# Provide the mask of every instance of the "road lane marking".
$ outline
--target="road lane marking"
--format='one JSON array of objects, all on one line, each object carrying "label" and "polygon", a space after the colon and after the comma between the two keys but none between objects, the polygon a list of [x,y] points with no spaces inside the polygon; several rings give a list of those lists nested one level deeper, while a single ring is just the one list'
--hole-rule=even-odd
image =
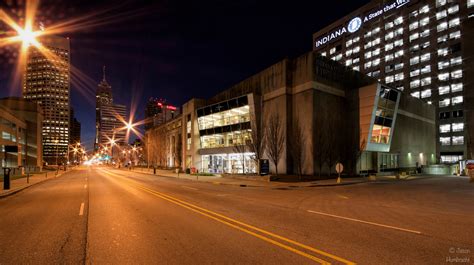
[{"label": "road lane marking", "polygon": [[185,186],[181,186],[181,187],[193,190],[197,190],[199,189],[191,187]]},{"label": "road lane marking", "polygon": [[339,197],[345,199],[350,199],[346,196],[342,195],[336,195]]},{"label": "road lane marking", "polygon": [[79,212],[79,216],[82,216],[84,211],[84,202],[82,203],[81,204]]},{"label": "road lane marking", "polygon": [[136,181],[128,179],[125,176],[107,171],[104,171],[104,173],[122,178],[123,180],[127,181],[137,188],[161,198],[170,202],[178,205],[205,216],[256,237],[265,241],[271,243],[320,263],[323,264],[330,264],[330,263],[315,256],[311,255],[262,235],[256,233],[248,229],[251,229],[299,247],[304,249],[346,264],[355,264],[355,263],[340,257],[295,241],[273,233],[242,222],[223,215],[201,207],[151,189],[143,185]]},{"label": "road lane marking", "polygon": [[85,190],[87,188],[87,184],[85,184],[84,187]]},{"label": "road lane marking", "polygon": [[422,234],[420,231],[412,230],[398,227],[387,225],[362,220],[358,219],[340,216],[326,213],[311,210],[307,210],[308,212],[325,216],[348,220],[361,223],[373,225],[402,231],[407,232],[418,234]]}]

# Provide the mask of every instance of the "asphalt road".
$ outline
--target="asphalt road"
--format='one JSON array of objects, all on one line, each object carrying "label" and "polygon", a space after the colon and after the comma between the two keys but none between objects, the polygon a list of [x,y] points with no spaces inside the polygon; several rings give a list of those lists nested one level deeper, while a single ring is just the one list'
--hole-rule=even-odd
[{"label": "asphalt road", "polygon": [[167,178],[106,168],[80,168],[57,178],[32,187],[12,196],[0,200],[0,264],[244,264],[438,264],[474,264],[474,184],[469,184],[466,179],[449,177],[397,182],[371,183],[334,187],[287,188],[283,189],[230,186]]}]

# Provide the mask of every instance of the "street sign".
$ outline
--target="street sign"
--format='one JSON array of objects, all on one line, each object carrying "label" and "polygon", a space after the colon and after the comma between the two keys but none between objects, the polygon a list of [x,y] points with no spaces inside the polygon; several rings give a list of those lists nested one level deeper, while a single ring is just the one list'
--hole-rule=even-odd
[{"label": "street sign", "polygon": [[269,173],[269,160],[267,159],[260,159],[259,171],[260,175],[268,175]]},{"label": "street sign", "polygon": [[337,163],[336,166],[336,171],[339,175],[343,170],[343,165],[341,163]]}]

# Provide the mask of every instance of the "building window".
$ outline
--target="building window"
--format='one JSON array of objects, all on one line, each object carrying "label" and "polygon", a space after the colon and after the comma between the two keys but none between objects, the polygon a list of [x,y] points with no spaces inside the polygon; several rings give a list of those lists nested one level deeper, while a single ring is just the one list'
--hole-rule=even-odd
[{"label": "building window", "polygon": [[447,0],[436,0],[436,7],[444,6],[447,2]]},{"label": "building window", "polygon": [[439,95],[443,95],[449,93],[450,91],[450,87],[448,86],[442,86],[438,88],[439,92]]},{"label": "building window", "polygon": [[438,79],[441,81],[447,81],[449,78],[449,73],[440,73],[442,74],[438,74]]},{"label": "building window", "polygon": [[445,98],[445,99],[439,101],[439,107],[446,107],[450,105],[450,100],[449,98]]},{"label": "building window", "polygon": [[452,139],[452,144],[455,145],[463,145],[464,143],[464,136],[453,136]]},{"label": "building window", "polygon": [[445,42],[448,40],[448,35],[444,35],[437,38],[438,45],[439,44]]},{"label": "building window", "polygon": [[453,79],[462,78],[462,70],[458,70],[451,72],[451,78]]},{"label": "building window", "polygon": [[451,91],[452,93],[459,92],[463,90],[463,84],[461,83],[457,83],[455,84],[451,84]]},{"label": "building window", "polygon": [[450,112],[440,112],[439,115],[439,119],[449,119],[450,117]]},{"label": "building window", "polygon": [[430,53],[426,53],[420,56],[420,62],[424,62],[429,60],[430,58]]},{"label": "building window", "polygon": [[469,8],[474,7],[474,0],[467,0],[467,7]]},{"label": "building window", "polygon": [[451,132],[451,125],[449,124],[444,124],[439,126],[440,133],[447,133]]},{"label": "building window", "polygon": [[421,8],[420,8],[419,12],[420,14],[429,12],[429,7],[430,6],[426,5],[424,6]]},{"label": "building window", "polygon": [[394,80],[394,76],[390,75],[391,76],[386,76],[385,81],[387,84],[390,83],[392,83]]},{"label": "building window", "polygon": [[448,14],[452,14],[458,12],[459,10],[459,5],[455,5],[448,8]]},{"label": "building window", "polygon": [[426,18],[421,19],[419,23],[420,23],[420,26],[425,26],[429,24],[429,19],[430,21],[429,17],[424,17]]},{"label": "building window", "polygon": [[421,86],[430,85],[431,83],[431,77],[424,77],[426,78],[422,78],[421,81]]},{"label": "building window", "polygon": [[422,68],[421,69],[421,74],[430,73],[431,71],[431,66],[429,65],[427,65]]},{"label": "building window", "polygon": [[416,88],[420,86],[420,80],[418,79],[414,79],[416,80],[412,80],[410,83],[410,88]]},{"label": "building window", "polygon": [[452,131],[455,132],[460,132],[464,130],[464,123],[452,123]]},{"label": "building window", "polygon": [[438,20],[443,18],[447,17],[447,12],[446,10],[442,10],[442,11],[436,13],[436,17]]},{"label": "building window", "polygon": [[453,118],[456,118],[463,117],[463,110],[456,110],[458,111],[453,111]]},{"label": "building window", "polygon": [[461,35],[460,31],[455,31],[457,32],[453,32],[449,34],[449,38],[452,39],[458,39],[462,36]]},{"label": "building window", "polygon": [[418,91],[414,92],[412,92],[411,95],[412,97],[419,98],[420,96],[420,92]]},{"label": "building window", "polygon": [[425,89],[427,90],[423,90],[421,93],[421,98],[426,98],[431,97],[431,89]]},{"label": "building window", "polygon": [[410,58],[410,65],[413,65],[419,63],[419,56],[415,56],[415,57]]},{"label": "building window", "polygon": [[438,64],[438,69],[440,70],[448,68],[450,64],[449,61],[439,61]]},{"label": "building window", "polygon": [[411,34],[409,37],[409,41],[411,42],[419,38],[419,33],[418,32]]},{"label": "building window", "polygon": [[451,145],[451,138],[449,137],[440,137],[440,144],[443,146],[447,146]]},{"label": "building window", "polygon": [[410,77],[414,77],[419,75],[420,73],[420,69],[416,69],[410,72]]},{"label": "building window", "polygon": [[437,28],[437,32],[440,32],[446,30],[448,28],[448,24],[447,22],[443,22],[439,24],[438,24]]},{"label": "building window", "polygon": [[452,105],[455,105],[463,103],[463,96],[455,96],[457,97],[453,97],[452,100]]},{"label": "building window", "polygon": [[459,26],[460,24],[460,20],[459,18],[455,18],[449,21],[449,28],[456,27],[454,26]]},{"label": "building window", "polygon": [[460,65],[462,62],[462,57],[458,56],[460,57],[451,58],[453,59],[450,60],[451,66]]},{"label": "building window", "polygon": [[419,23],[420,22],[416,21],[414,22],[409,25],[409,29],[410,31],[418,28],[419,27]]}]

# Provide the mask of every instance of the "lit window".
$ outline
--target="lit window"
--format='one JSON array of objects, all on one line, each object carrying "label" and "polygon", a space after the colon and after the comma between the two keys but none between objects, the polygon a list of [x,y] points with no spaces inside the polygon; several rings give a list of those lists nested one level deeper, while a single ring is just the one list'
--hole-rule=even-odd
[{"label": "lit window", "polygon": [[453,32],[449,34],[449,38],[452,39],[457,39],[461,37],[461,35],[460,31],[455,31],[457,32]]},{"label": "lit window", "polygon": [[422,78],[421,81],[421,86],[430,85],[431,83],[431,77],[424,77],[426,78]]},{"label": "lit window", "polygon": [[400,51],[395,52],[394,57],[395,55],[395,58],[401,57],[404,53],[404,51],[402,50],[398,50]]},{"label": "lit window", "polygon": [[392,83],[394,81],[394,77],[390,75],[391,76],[386,76],[385,81],[387,84],[390,83]]},{"label": "lit window", "polygon": [[370,68],[372,65],[372,63],[373,62],[369,61],[365,63],[364,66],[365,69]]},{"label": "lit window", "polygon": [[421,8],[420,8],[419,12],[420,14],[425,13],[427,13],[429,11],[429,7],[430,6],[426,5],[424,6]]},{"label": "lit window", "polygon": [[352,39],[348,40],[346,43],[346,47],[350,47],[351,46],[353,42]]},{"label": "lit window", "polygon": [[330,49],[329,54],[331,55],[336,52],[336,48],[334,47]]},{"label": "lit window", "polygon": [[360,39],[360,37],[358,36],[354,38],[353,39],[353,43],[358,42]]},{"label": "lit window", "polygon": [[449,28],[456,27],[454,26],[459,26],[460,24],[460,20],[459,18],[455,18],[449,21]]},{"label": "lit window", "polygon": [[438,74],[438,79],[441,81],[445,81],[449,79],[449,73],[440,73],[442,74]]},{"label": "lit window", "polygon": [[452,126],[452,131],[455,132],[460,132],[464,130],[464,123],[453,123]]},{"label": "lit window", "polygon": [[443,22],[439,24],[438,24],[437,28],[437,32],[440,32],[447,29],[448,28],[448,24],[447,22]]},{"label": "lit window", "polygon": [[403,44],[403,39],[398,39],[400,40],[396,40],[394,43],[395,47],[402,46]]},{"label": "lit window", "polygon": [[353,70],[359,71],[359,66],[355,66],[354,65]]},{"label": "lit window", "polygon": [[414,79],[416,80],[412,80],[410,83],[410,88],[416,88],[420,86],[420,80],[418,79]]},{"label": "lit window", "polygon": [[403,17],[399,16],[401,17],[398,17],[398,18],[394,20],[394,24],[397,25],[401,24],[402,22],[403,24]]},{"label": "lit window", "polygon": [[467,7],[469,8],[474,7],[474,0],[468,0],[467,3]]},{"label": "lit window", "polygon": [[423,74],[431,72],[431,66],[429,65],[427,65],[422,68],[421,69],[421,74]]},{"label": "lit window", "polygon": [[438,88],[439,94],[439,95],[443,95],[449,93],[450,91],[450,87],[448,86],[442,86]]},{"label": "lit window", "polygon": [[457,97],[453,97],[452,100],[452,105],[460,104],[463,103],[463,96],[455,96]]},{"label": "lit window", "polygon": [[352,64],[352,60],[350,58],[348,61],[347,59],[345,65],[348,66],[350,66]]},{"label": "lit window", "polygon": [[455,79],[460,78],[462,78],[462,70],[457,70],[452,72],[451,73],[451,78]]},{"label": "lit window", "polygon": [[418,28],[419,27],[419,23],[420,22],[416,21],[414,22],[409,25],[409,29],[410,31]]},{"label": "lit window", "polygon": [[449,133],[451,130],[451,125],[449,124],[444,124],[439,126],[440,133]]},{"label": "lit window", "polygon": [[430,53],[425,53],[427,54],[424,54],[420,56],[420,60],[421,62],[428,61],[430,58]]},{"label": "lit window", "polygon": [[449,137],[440,137],[440,143],[442,146],[446,146],[451,145],[451,138]]},{"label": "lit window", "polygon": [[459,57],[452,58],[450,61],[452,67],[453,66],[458,65],[462,63],[462,59],[459,55]]},{"label": "lit window", "polygon": [[447,2],[447,0],[436,0],[436,6],[439,7],[445,5]]},{"label": "lit window", "polygon": [[455,145],[463,145],[464,143],[464,136],[453,136],[452,139],[452,144]]},{"label": "lit window", "polygon": [[438,44],[444,42],[446,42],[448,39],[448,35],[444,35],[437,38],[437,40]]},{"label": "lit window", "polygon": [[386,62],[393,60],[394,59],[394,55],[392,54],[387,55],[385,57],[385,61],[388,61]]},{"label": "lit window", "polygon": [[445,107],[450,105],[450,100],[449,98],[445,98],[445,99],[439,101],[439,107]]},{"label": "lit window", "polygon": [[451,84],[451,91],[452,93],[459,92],[463,90],[463,85],[462,83],[459,83],[455,84]]},{"label": "lit window", "polygon": [[399,69],[403,68],[403,63],[399,63],[395,65],[395,70],[399,70]]},{"label": "lit window", "polygon": [[436,17],[438,20],[443,18],[447,17],[447,13],[446,10],[442,10],[442,11],[436,13]]},{"label": "lit window", "polygon": [[421,91],[421,98],[426,98],[431,97],[431,89],[428,89]]},{"label": "lit window", "polygon": [[385,28],[386,30],[392,28],[394,26],[393,22],[390,22],[385,24]]},{"label": "lit window", "polygon": [[403,80],[404,76],[404,73],[399,73],[397,74],[396,74],[394,78],[396,80],[394,81],[399,81]]},{"label": "lit window", "polygon": [[456,6],[452,6],[448,8],[448,14],[452,14],[458,12],[459,10],[459,5],[454,5]]},{"label": "lit window", "polygon": [[353,53],[358,53],[360,50],[360,46],[357,46],[353,48]]},{"label": "lit window", "polygon": [[373,52],[369,51],[365,53],[364,57],[367,59],[371,58],[372,54],[372,53]]},{"label": "lit window", "polygon": [[410,77],[414,77],[419,75],[420,73],[420,69],[414,69],[416,70],[412,70],[410,73]]},{"label": "lit window", "polygon": [[420,20],[420,26],[424,26],[429,24],[429,17],[426,17]]},{"label": "lit window", "polygon": [[449,61],[441,61],[439,62],[438,63],[438,69],[441,70],[449,67],[450,64]]},{"label": "lit window", "polygon": [[419,38],[419,33],[417,33],[419,32],[415,33],[409,36],[409,41],[411,42]]},{"label": "lit window", "polygon": [[419,63],[419,56],[415,56],[415,57],[410,58],[410,65],[413,65]]},{"label": "lit window", "polygon": [[360,60],[360,58],[354,58],[353,60],[353,64],[358,63]]},{"label": "lit window", "polygon": [[373,66],[376,66],[380,64],[380,59],[378,59],[380,58],[376,59],[372,62]]},{"label": "lit window", "polygon": [[394,32],[392,31],[388,33],[385,35],[385,40],[388,40],[393,38],[394,36]]},{"label": "lit window", "polygon": [[388,51],[393,49],[394,47],[393,43],[388,43],[390,44],[386,44],[385,47],[385,51]]}]

